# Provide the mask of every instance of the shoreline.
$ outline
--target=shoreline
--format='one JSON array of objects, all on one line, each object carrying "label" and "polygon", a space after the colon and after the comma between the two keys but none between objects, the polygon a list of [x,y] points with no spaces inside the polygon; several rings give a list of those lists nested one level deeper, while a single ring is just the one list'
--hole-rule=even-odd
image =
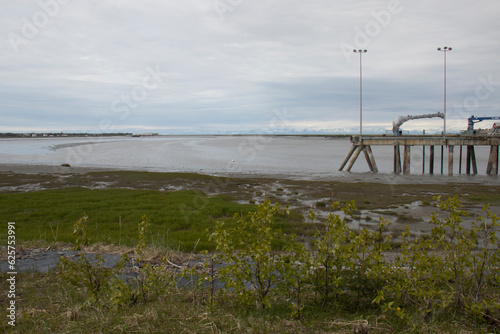
[{"label": "shoreline", "polygon": [[[500,185],[500,177],[486,175],[487,149],[477,150],[479,175],[455,174],[451,176],[446,173],[422,174],[425,151],[413,150],[412,156],[411,175],[393,174],[393,151],[384,146],[374,148],[379,173],[372,173],[362,161],[358,162],[350,172],[337,171],[351,145],[347,137],[304,136],[281,135],[253,136],[242,135],[208,136],[162,136],[135,139],[123,137],[97,138],[75,138],[71,139],[59,138],[17,140],[12,145],[6,144],[0,155],[0,171],[28,174],[79,175],[96,171],[129,171],[167,173],[189,173],[236,178],[244,178],[339,182],[348,183],[373,182],[383,184],[467,184]],[[447,158],[443,155],[439,160],[442,168]],[[62,167],[66,162],[73,167]]]},{"label": "shoreline", "polygon": [[431,185],[440,184],[463,184],[500,186],[500,177],[498,176],[460,174],[451,176],[438,174],[431,175],[413,174],[407,175],[388,173],[356,172],[337,172],[330,174],[305,174],[293,173],[289,174],[262,172],[247,173],[243,172],[213,172],[206,170],[193,171],[189,170],[167,170],[157,167],[121,167],[117,166],[113,167],[105,166],[69,166],[38,164],[12,163],[0,163],[0,173],[27,174],[73,175],[80,175],[95,172],[140,172],[163,173],[181,173],[194,174],[218,177],[223,177],[245,179],[269,179],[299,181],[320,181],[350,183],[377,183],[393,185],[408,184],[427,184]]}]

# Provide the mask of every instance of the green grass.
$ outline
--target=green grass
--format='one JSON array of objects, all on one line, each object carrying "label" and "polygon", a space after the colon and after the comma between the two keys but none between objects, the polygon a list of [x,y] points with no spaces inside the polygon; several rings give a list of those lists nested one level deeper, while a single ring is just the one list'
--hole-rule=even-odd
[{"label": "green grass", "polygon": [[[206,231],[215,220],[225,220],[230,227],[234,213],[246,213],[256,206],[236,204],[232,199],[249,200],[253,195],[262,196],[261,187],[266,180],[227,179],[194,174],[127,172],[104,172],[70,176],[64,180],[52,175],[13,175],[0,173],[0,185],[13,185],[40,184],[44,187],[61,189],[22,193],[0,193],[0,213],[4,220],[15,221],[18,246],[24,242],[38,243],[73,242],[72,226],[84,213],[89,217],[87,232],[91,243],[107,243],[136,246],[138,233],[137,226],[143,214],[148,216],[151,224],[146,235],[146,244],[153,249],[157,246],[189,252],[212,248]],[[309,295],[313,300],[305,308],[301,319],[293,319],[286,303],[278,303],[266,311],[240,305],[234,295],[216,295],[216,304],[209,306],[208,291],[173,290],[158,296],[154,301],[116,308],[89,303],[80,289],[69,286],[55,271],[47,274],[37,273],[21,273],[17,276],[16,297],[18,312],[16,328],[8,328],[6,321],[0,322],[0,332],[23,333],[294,333],[353,333],[353,323],[366,319],[371,325],[370,333],[486,333],[494,331],[482,322],[449,314],[417,323],[414,328],[408,327],[395,317],[378,309],[368,300],[365,307],[360,307],[359,296],[348,295],[324,305],[315,302],[316,294]],[[350,184],[301,181],[289,181],[286,185],[276,192],[294,194],[297,198],[286,199],[276,195],[277,200],[289,201],[303,198],[321,201],[331,195],[333,200],[345,201],[352,199],[371,210],[379,208],[386,209],[383,213],[397,216],[397,212],[388,210],[390,205],[403,205],[418,200],[430,201],[431,193],[465,193],[469,202],[500,204],[499,186],[474,185],[412,185]],[[286,232],[298,234],[307,242],[317,229],[324,228],[321,223],[304,223],[301,215],[293,210],[290,216],[281,216],[273,226]],[[94,186],[95,182],[111,182],[114,189],[102,190],[81,188]],[[0,317],[5,320],[8,298],[0,296]],[[171,187],[184,187],[198,190],[161,191],[157,189]],[[6,235],[0,232],[0,244],[6,245]],[[6,282],[7,275],[0,272],[0,281]],[[226,195],[207,196],[202,192]],[[128,187],[136,189],[115,189]]]},{"label": "green grass", "polygon": [[166,173],[148,172],[126,171],[113,171],[111,172],[108,171],[104,172],[91,172],[86,175],[101,177],[103,176],[111,178],[119,178],[123,182],[146,181],[169,181],[178,179],[187,180],[206,180],[211,181],[215,179],[219,179],[224,180],[225,178],[193,173]]},{"label": "green grass", "polygon": [[[349,295],[324,305],[316,301],[316,294],[308,295],[312,300],[305,308],[301,319],[294,319],[287,304],[279,303],[267,310],[241,306],[233,295],[216,295],[216,304],[209,306],[208,291],[173,290],[159,296],[154,301],[116,308],[89,303],[80,290],[70,286],[55,271],[47,274],[35,273],[22,273],[17,276],[17,298],[18,312],[16,328],[8,328],[6,320],[0,323],[0,332],[30,333],[243,333],[353,333],[353,324],[366,319],[371,325],[370,333],[439,333],[443,332],[464,333],[486,333],[494,331],[479,321],[448,315],[423,321],[412,328],[404,324],[397,318],[378,309],[368,300],[365,307],[360,307],[359,296]],[[106,172],[74,177],[82,186],[90,184],[90,176],[98,181],[114,181],[114,187],[146,187],[147,189],[122,189],[92,190],[79,187],[23,193],[0,193],[1,216],[16,223],[17,242],[74,242],[72,231],[73,225],[84,213],[89,217],[87,232],[91,243],[108,243],[135,246],[137,242],[137,225],[145,213],[150,219],[146,242],[149,247],[159,246],[189,252],[212,248],[206,231],[215,220],[225,220],[230,227],[234,213],[246,213],[256,207],[232,202],[237,190],[247,196],[242,187],[247,182],[189,174],[140,173],[132,172]],[[430,198],[423,186],[400,188],[412,196],[399,196],[399,185],[386,194],[380,191],[380,185],[371,184],[357,185],[337,184],[334,195],[336,199],[344,201],[352,196],[372,210],[378,207],[386,208],[385,214],[397,215],[396,211],[387,211],[388,205],[405,204],[421,198]],[[305,242],[323,225],[319,223],[303,223],[303,217],[296,210],[288,216],[280,216],[273,227],[302,236]],[[467,201],[499,203],[498,187],[483,188],[467,187]],[[193,185],[202,190],[224,183],[225,195],[207,196],[200,190],[162,191],[157,189],[171,185]],[[300,195],[317,200],[325,198],[328,191],[310,185],[309,193]],[[4,318],[8,300],[5,296],[0,301],[0,317]],[[0,243],[6,246],[6,236],[0,233]],[[6,282],[7,274],[1,273],[0,280]],[[256,193],[252,188],[247,193]]]},{"label": "green grass", "polygon": [[[16,298],[17,315],[16,320],[16,327],[10,327],[5,319],[0,324],[0,332],[5,333],[170,333],[336,333],[350,334],[354,332],[354,324],[366,320],[371,326],[369,333],[494,333],[494,329],[471,319],[467,320],[455,315],[447,314],[437,319],[430,319],[413,328],[403,324],[395,317],[375,309],[375,307],[359,308],[356,295],[350,300],[333,301],[324,306],[314,302],[304,309],[301,319],[294,319],[290,314],[290,309],[281,304],[266,310],[240,305],[233,295],[217,295],[215,304],[211,307],[208,301],[208,291],[174,290],[157,296],[154,301],[116,308],[106,307],[88,302],[85,295],[59,277],[56,271],[47,274],[39,273],[18,273],[16,289],[21,292]],[[6,319],[7,298],[0,298],[0,317]],[[6,273],[0,273],[0,279],[4,282],[7,278]]]},{"label": "green grass", "polygon": [[148,231],[147,240],[148,244],[160,244],[168,248],[186,251],[193,251],[196,244],[196,251],[211,248],[206,231],[214,221],[231,217],[236,213],[250,211],[254,206],[234,203],[226,196],[209,197],[199,191],[191,190],[168,192],[149,190],[111,189],[104,190],[77,188],[10,194],[0,194],[0,201],[2,205],[2,215],[16,222],[16,238],[21,241],[46,240],[50,242],[74,242],[72,234],[73,223],[85,214],[89,217],[87,231],[91,243],[106,243],[132,246],[137,243],[137,226],[144,214],[150,219],[151,226]]},{"label": "green grass", "polygon": [[488,203],[492,205],[500,205],[500,195],[498,194],[476,194],[472,195],[464,196],[470,201],[476,203]]}]

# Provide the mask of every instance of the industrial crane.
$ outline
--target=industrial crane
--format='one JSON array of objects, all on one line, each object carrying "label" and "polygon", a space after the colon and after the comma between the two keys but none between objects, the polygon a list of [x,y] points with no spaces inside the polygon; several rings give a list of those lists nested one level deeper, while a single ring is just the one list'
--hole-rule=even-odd
[{"label": "industrial crane", "polygon": [[[475,117],[473,114],[472,116],[468,118],[468,126],[467,130],[468,134],[473,135],[474,133],[474,124],[480,122],[484,120],[500,120],[500,116],[482,117]],[[496,130],[495,125],[496,127],[496,122],[493,127],[493,132]]]},{"label": "industrial crane", "polygon": [[436,112],[438,113],[430,114],[416,115],[398,116],[394,122],[393,123],[393,130],[394,136],[399,136],[401,135],[400,126],[404,123],[410,120],[426,118],[430,118],[437,117],[444,118],[444,114],[440,112]]}]

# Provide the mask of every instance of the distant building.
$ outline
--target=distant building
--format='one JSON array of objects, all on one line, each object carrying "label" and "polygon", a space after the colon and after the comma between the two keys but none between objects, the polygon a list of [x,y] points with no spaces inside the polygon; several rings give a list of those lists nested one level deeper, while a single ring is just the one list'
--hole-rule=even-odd
[{"label": "distant building", "polygon": [[158,133],[143,133],[141,134],[133,134],[132,137],[143,137],[154,136],[158,136]]}]

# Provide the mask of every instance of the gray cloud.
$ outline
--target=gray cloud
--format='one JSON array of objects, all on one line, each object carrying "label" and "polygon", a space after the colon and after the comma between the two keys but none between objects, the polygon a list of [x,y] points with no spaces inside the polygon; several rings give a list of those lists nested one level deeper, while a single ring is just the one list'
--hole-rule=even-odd
[{"label": "gray cloud", "polygon": [[[0,99],[1,131],[64,130],[155,129],[167,133],[178,131],[195,133],[229,128],[233,131],[259,130],[267,126],[275,109],[286,108],[290,117],[289,128],[314,130],[322,128],[356,128],[359,121],[359,56],[352,53],[352,48],[367,48],[368,52],[363,58],[365,126],[376,128],[383,124],[389,129],[394,118],[400,114],[416,114],[443,110],[443,55],[435,51],[438,46],[452,45],[453,50],[448,56],[448,90],[449,118],[457,120],[457,128],[471,114],[498,115],[500,103],[500,66],[496,41],[500,26],[497,19],[500,3],[487,0],[474,1],[349,1],[345,0],[304,2],[296,0],[256,1],[169,1],[23,0],[0,3]],[[150,68],[158,69],[162,80],[153,82]],[[226,4],[224,13],[213,5]],[[491,85],[477,88],[490,77]]]}]

